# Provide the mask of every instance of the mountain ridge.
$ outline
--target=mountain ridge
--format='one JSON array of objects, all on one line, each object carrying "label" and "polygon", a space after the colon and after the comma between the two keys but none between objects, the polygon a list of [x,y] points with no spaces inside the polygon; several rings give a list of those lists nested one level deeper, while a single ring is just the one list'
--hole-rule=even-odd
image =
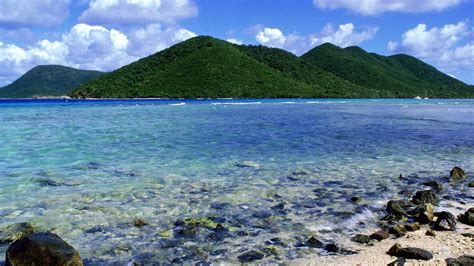
[{"label": "mountain ridge", "polygon": [[75,88],[86,82],[91,80],[105,73],[101,72],[88,70],[82,70],[59,65],[38,65],[28,71],[18,79],[12,83],[4,87],[0,88],[0,98],[27,98],[40,97],[63,96],[68,94]]}]

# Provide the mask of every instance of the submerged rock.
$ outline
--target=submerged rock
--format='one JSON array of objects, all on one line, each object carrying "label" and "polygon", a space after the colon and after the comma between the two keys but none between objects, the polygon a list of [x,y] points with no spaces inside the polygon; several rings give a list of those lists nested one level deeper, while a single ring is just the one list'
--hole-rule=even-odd
[{"label": "submerged rock", "polygon": [[402,248],[400,244],[396,244],[391,247],[387,253],[389,255],[398,257],[402,257],[407,259],[424,260],[430,260],[434,257],[433,256],[429,251],[419,248],[414,247],[410,247]]},{"label": "submerged rock", "polygon": [[33,226],[29,223],[16,223],[18,224],[13,224],[0,229],[0,244],[2,244],[9,243],[15,241],[20,238],[28,235],[33,233],[35,231],[34,230]]},{"label": "submerged rock", "polygon": [[47,265],[82,266],[83,264],[80,254],[71,246],[55,234],[48,232],[41,232],[39,233],[34,233],[24,237],[12,243],[8,248],[6,252],[6,266],[25,265]]},{"label": "submerged rock", "polygon": [[390,237],[390,234],[387,232],[383,230],[380,230],[370,235],[370,238],[373,239],[378,240],[376,241],[381,241]]},{"label": "submerged rock", "polygon": [[402,220],[406,214],[407,211],[414,206],[414,204],[408,201],[404,200],[391,200],[387,203],[386,210],[389,215],[393,215],[393,217],[397,220]]},{"label": "submerged rock", "polygon": [[264,247],[260,250],[263,252],[267,255],[270,256],[277,256],[283,253],[283,251],[281,247],[273,245],[268,245]]},{"label": "submerged rock", "polygon": [[451,180],[455,181],[459,181],[467,178],[467,176],[462,168],[455,166],[450,172],[450,176]]},{"label": "submerged rock", "polygon": [[253,251],[249,251],[242,254],[237,257],[239,261],[244,262],[242,263],[248,262],[252,262],[254,261],[263,259],[265,256],[265,255],[263,252],[254,250]]},{"label": "submerged rock", "polygon": [[437,181],[432,180],[430,181],[424,182],[423,185],[428,186],[437,191],[441,191],[442,189],[442,185]]},{"label": "submerged rock", "polygon": [[132,224],[136,227],[142,227],[148,225],[148,222],[141,218],[135,218],[132,220]]},{"label": "submerged rock", "polygon": [[474,226],[474,207],[472,207],[463,214],[459,215],[458,219],[461,223],[466,224],[472,226]]},{"label": "submerged rock", "polygon": [[470,255],[464,255],[454,259],[456,258],[447,258],[446,261],[447,266],[470,266],[474,265],[474,256]]},{"label": "submerged rock", "polygon": [[412,200],[412,202],[418,205],[429,203],[433,205],[437,205],[439,201],[439,199],[435,192],[432,190],[426,190],[422,191],[417,191]]},{"label": "submerged rock", "polygon": [[323,243],[314,237],[313,236],[309,238],[306,242],[306,246],[316,248],[322,248],[324,246]]},{"label": "submerged rock", "polygon": [[434,229],[438,230],[451,231],[455,231],[457,228],[456,221],[454,215],[449,212],[444,211],[439,213],[437,218],[434,224]]},{"label": "submerged rock", "polygon": [[356,204],[360,204],[362,202],[362,198],[357,196],[355,196],[351,198],[351,201]]},{"label": "submerged rock", "polygon": [[259,168],[260,166],[259,164],[253,161],[247,161],[249,160],[245,161],[244,161],[236,163],[235,165],[240,168]]},{"label": "submerged rock", "polygon": [[355,235],[355,236],[351,238],[351,241],[363,244],[368,244],[370,241],[370,237],[367,235],[362,234],[359,234]]}]

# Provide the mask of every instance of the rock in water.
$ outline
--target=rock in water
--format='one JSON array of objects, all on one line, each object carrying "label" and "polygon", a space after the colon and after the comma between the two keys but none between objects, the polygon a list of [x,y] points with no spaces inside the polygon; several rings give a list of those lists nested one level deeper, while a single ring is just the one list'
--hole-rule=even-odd
[{"label": "rock in water", "polygon": [[251,262],[256,260],[260,260],[264,258],[264,253],[260,251],[249,251],[247,252],[242,254],[238,256],[239,261],[244,262]]},{"label": "rock in water", "polygon": [[323,243],[314,237],[313,236],[311,237],[306,241],[306,245],[310,247],[317,248],[322,248],[324,246]]},{"label": "rock in water", "polygon": [[428,186],[437,191],[441,191],[442,189],[442,185],[437,181],[432,180],[430,181],[424,182],[423,185]]},{"label": "rock in water", "polygon": [[415,195],[412,200],[412,202],[418,205],[429,203],[433,205],[437,205],[439,201],[439,199],[435,192],[432,190],[425,190],[423,191],[417,191]]},{"label": "rock in water", "polygon": [[6,266],[27,265],[38,265],[79,266],[83,265],[80,255],[75,249],[55,234],[47,232],[41,232],[39,233],[34,233],[24,237],[12,243],[8,248],[6,252]]},{"label": "rock in water", "polygon": [[451,180],[456,181],[462,180],[467,178],[467,176],[462,168],[455,166],[450,172],[450,176]]},{"label": "rock in water", "polygon": [[395,244],[395,245],[391,247],[387,253],[389,255],[398,257],[402,257],[407,259],[424,260],[429,260],[433,258],[433,256],[430,252],[420,248],[410,247],[402,248],[399,244]]},{"label": "rock in water", "polygon": [[0,244],[4,243],[3,244],[12,242],[22,237],[33,233],[35,231],[34,230],[33,226],[29,223],[16,223],[18,224],[13,224],[6,227],[0,229]]},{"label": "rock in water", "polygon": [[444,211],[439,213],[437,218],[434,224],[434,229],[438,230],[447,231],[455,231],[457,227],[456,222],[454,215],[448,212]]},{"label": "rock in water", "polygon": [[428,224],[433,221],[434,217],[433,209],[433,205],[432,205],[428,203],[417,207],[412,213],[415,220],[417,222],[420,224]]},{"label": "rock in water", "polygon": [[402,219],[405,214],[406,214],[405,211],[402,206],[402,202],[400,201],[391,200],[387,203],[386,210],[388,214],[390,214],[394,215],[398,220]]},{"label": "rock in water", "polygon": [[472,207],[463,214],[460,215],[458,219],[460,222],[471,226],[474,226],[474,207]]},{"label": "rock in water", "polygon": [[351,241],[363,244],[367,244],[371,241],[370,240],[369,236],[362,234],[359,234],[355,235],[355,236],[351,238]]}]

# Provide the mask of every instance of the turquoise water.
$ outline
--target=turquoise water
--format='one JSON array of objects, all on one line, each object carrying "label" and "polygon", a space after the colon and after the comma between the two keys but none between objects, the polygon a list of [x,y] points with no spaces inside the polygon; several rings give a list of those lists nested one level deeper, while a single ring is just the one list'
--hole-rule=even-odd
[{"label": "turquoise water", "polygon": [[[243,252],[264,246],[267,240],[277,236],[288,240],[281,255],[268,257],[268,261],[289,261],[298,257],[311,256],[314,251],[295,248],[297,242],[311,234],[326,241],[338,240],[375,226],[388,199],[399,198],[422,187],[397,179],[400,173],[416,176],[419,181],[445,178],[453,166],[459,165],[469,173],[474,172],[474,100],[290,100],[144,100],[72,101],[56,100],[0,101],[0,227],[17,222],[30,222],[42,230],[52,230],[78,249],[87,264],[159,261],[164,263],[229,262],[237,262],[236,257]],[[182,238],[174,232],[168,239],[163,233],[176,228],[175,222],[181,218],[209,216],[231,230],[224,239],[209,239],[210,231],[202,230],[194,238]],[[472,206],[474,202],[473,191],[459,186],[445,188],[446,193]],[[138,228],[130,223],[135,218],[144,218],[150,225]],[[362,196],[363,202],[360,206],[350,202],[352,196]]]}]

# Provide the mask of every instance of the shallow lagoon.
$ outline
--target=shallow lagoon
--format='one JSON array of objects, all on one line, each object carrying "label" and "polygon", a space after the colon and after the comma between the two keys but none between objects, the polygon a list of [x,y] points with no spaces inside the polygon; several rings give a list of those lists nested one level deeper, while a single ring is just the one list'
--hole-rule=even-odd
[{"label": "shallow lagoon", "polygon": [[[474,172],[474,100],[286,100],[146,100],[68,101],[58,100],[0,101],[0,226],[26,221],[43,230],[53,230],[77,249],[88,263],[124,263],[134,261],[145,263],[152,261],[194,263],[203,261],[236,262],[236,257],[243,252],[264,247],[269,239],[279,236],[286,241],[281,254],[268,257],[268,261],[286,261],[320,252],[312,249],[297,248],[298,242],[312,234],[327,242],[343,240],[356,232],[375,226],[387,200],[408,195],[421,187],[397,178],[402,173],[420,180],[443,179],[454,165],[462,166],[468,173]],[[176,220],[191,217],[209,217],[229,230],[222,238],[210,237],[214,231],[203,228],[195,237],[183,237],[176,232]],[[462,186],[447,187],[444,192],[472,206],[474,202],[474,194]],[[132,226],[133,218],[144,218],[150,225],[139,228]],[[354,195],[363,198],[362,204],[354,204],[350,200]]]}]

